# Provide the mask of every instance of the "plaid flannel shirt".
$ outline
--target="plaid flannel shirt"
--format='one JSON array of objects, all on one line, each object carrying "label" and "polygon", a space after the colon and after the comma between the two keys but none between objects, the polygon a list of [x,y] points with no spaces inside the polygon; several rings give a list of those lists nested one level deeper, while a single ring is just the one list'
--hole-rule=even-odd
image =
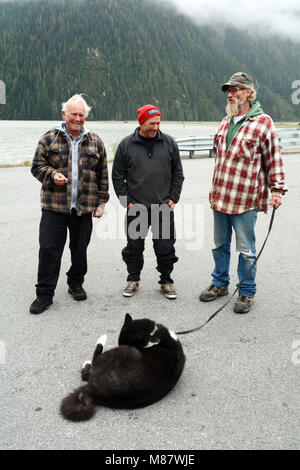
[{"label": "plaid flannel shirt", "polygon": [[[42,208],[63,213],[70,213],[71,203],[72,175],[72,153],[68,138],[65,133],[57,129],[52,129],[44,134],[38,144],[32,164],[31,173],[42,183],[41,194],[41,204]],[[77,215],[81,215],[89,213],[96,209],[100,204],[107,202],[109,198],[108,189],[108,177],[106,153],[104,145],[100,138],[92,132],[88,132],[83,137],[79,145],[78,166],[78,196],[76,202]],[[58,172],[63,174],[69,180],[64,186],[58,186],[54,183],[53,176]]]},{"label": "plaid flannel shirt", "polygon": [[272,119],[264,113],[247,117],[233,139],[228,149],[226,151],[226,141],[230,120],[227,116],[222,121],[214,139],[213,151],[215,158],[215,165],[211,190],[209,196],[211,208],[229,214],[239,214],[254,209],[267,212],[268,204],[268,187],[272,193],[281,195],[287,191],[284,180],[284,169],[277,134]]}]

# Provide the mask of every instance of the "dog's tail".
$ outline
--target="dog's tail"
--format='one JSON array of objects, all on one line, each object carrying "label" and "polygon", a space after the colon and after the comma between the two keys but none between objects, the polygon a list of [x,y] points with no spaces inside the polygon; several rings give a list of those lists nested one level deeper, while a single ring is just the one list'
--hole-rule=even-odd
[{"label": "dog's tail", "polygon": [[77,389],[72,393],[71,393],[64,398],[61,403],[60,412],[63,417],[68,420],[75,421],[82,421],[89,420],[93,415],[95,411],[93,399],[88,395],[87,390],[87,386],[84,386]]}]

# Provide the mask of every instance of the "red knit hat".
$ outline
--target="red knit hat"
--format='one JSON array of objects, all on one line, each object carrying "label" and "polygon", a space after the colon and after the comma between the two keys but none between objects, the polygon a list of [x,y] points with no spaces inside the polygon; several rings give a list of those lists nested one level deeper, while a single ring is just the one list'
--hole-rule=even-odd
[{"label": "red knit hat", "polygon": [[137,110],[138,114],[138,121],[140,125],[148,119],[152,117],[157,115],[161,116],[161,112],[159,108],[150,104],[147,104]]}]

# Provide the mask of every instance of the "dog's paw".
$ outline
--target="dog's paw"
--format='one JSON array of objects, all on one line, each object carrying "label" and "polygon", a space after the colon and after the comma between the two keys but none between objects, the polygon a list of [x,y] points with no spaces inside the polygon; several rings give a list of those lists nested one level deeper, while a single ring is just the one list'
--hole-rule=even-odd
[{"label": "dog's paw", "polygon": [[84,362],[82,366],[82,370],[83,369],[88,365],[91,365],[91,361],[88,360]]},{"label": "dog's paw", "polygon": [[169,330],[169,333],[172,338],[176,341],[178,341],[178,338],[175,332],[171,330]]},{"label": "dog's paw", "polygon": [[82,367],[81,372],[81,377],[83,381],[88,381],[89,379],[92,368],[91,361],[85,361]]},{"label": "dog's paw", "polygon": [[103,335],[99,337],[97,341],[97,345],[100,344],[104,347],[106,343],[107,339],[107,335]]}]

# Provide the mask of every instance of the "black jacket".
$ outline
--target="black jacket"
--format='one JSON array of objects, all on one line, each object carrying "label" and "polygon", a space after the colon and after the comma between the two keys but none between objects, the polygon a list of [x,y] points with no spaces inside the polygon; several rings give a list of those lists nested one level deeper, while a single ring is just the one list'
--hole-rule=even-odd
[{"label": "black jacket", "polygon": [[137,128],[134,133],[124,138],[118,146],[114,160],[112,174],[112,178],[115,191],[118,197],[123,196],[120,202],[126,207],[130,202],[143,204],[149,208],[152,204],[158,204],[167,203],[169,199],[177,203],[179,199],[184,178],[181,161],[177,145],[173,138],[159,131],[158,132],[152,155],[149,155],[145,146],[139,136],[139,128]]}]

